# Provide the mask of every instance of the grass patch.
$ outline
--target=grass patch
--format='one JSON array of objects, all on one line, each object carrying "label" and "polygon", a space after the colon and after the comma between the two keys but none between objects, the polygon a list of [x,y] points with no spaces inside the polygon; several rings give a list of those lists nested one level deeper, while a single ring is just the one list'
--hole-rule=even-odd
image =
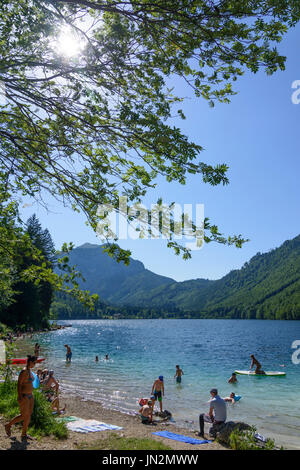
[{"label": "grass patch", "polygon": [[[34,407],[28,432],[35,437],[39,437],[52,435],[58,439],[66,439],[68,436],[68,429],[64,423],[57,422],[52,412],[51,404],[47,401],[45,397],[41,392],[34,390]],[[20,412],[17,400],[17,382],[8,382],[0,383],[0,413],[9,420],[15,416],[20,414]]]},{"label": "grass patch", "polygon": [[153,439],[147,438],[131,438],[121,437],[114,433],[109,436],[109,437],[95,441],[93,444],[84,443],[78,444],[78,449],[83,450],[172,450],[170,447]]}]

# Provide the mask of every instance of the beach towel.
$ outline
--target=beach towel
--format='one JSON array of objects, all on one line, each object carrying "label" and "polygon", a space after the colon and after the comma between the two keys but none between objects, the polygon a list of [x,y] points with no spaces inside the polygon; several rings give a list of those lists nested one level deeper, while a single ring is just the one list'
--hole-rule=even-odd
[{"label": "beach towel", "polygon": [[86,433],[93,432],[97,432],[109,430],[120,430],[123,428],[118,426],[112,425],[94,420],[90,420],[78,419],[79,420],[68,422],[67,424],[67,428],[72,431],[75,432]]},{"label": "beach towel", "polygon": [[80,418],[73,416],[64,416],[62,417],[58,417],[57,416],[56,421],[61,422],[72,422],[80,420]]},{"label": "beach towel", "polygon": [[161,432],[157,432],[151,433],[155,435],[156,435],[170,439],[191,444],[197,445],[202,444],[210,443],[213,441],[205,440],[201,440],[178,434],[173,433],[166,431],[159,431]]}]

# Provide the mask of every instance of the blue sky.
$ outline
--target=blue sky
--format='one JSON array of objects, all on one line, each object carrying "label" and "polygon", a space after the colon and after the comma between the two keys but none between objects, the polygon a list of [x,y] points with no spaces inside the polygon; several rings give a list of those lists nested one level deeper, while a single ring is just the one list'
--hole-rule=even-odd
[{"label": "blue sky", "polygon": [[[157,188],[149,193],[145,199],[145,204],[149,207],[160,196],[167,202],[175,201],[181,204],[191,204],[204,203],[206,215],[225,235],[240,234],[251,240],[241,249],[215,244],[205,245],[202,250],[193,252],[192,259],[185,261],[174,255],[163,240],[125,240],[120,242],[121,247],[132,250],[132,257],[143,262],[146,268],[179,281],[197,278],[218,279],[233,269],[237,269],[258,252],[265,252],[300,234],[299,222],[300,206],[299,177],[300,173],[300,105],[292,104],[292,83],[300,78],[300,56],[299,52],[300,24],[296,29],[291,30],[278,48],[282,54],[287,56],[286,70],[269,77],[263,71],[255,75],[248,73],[233,84],[238,94],[232,98],[230,104],[217,104],[212,110],[204,100],[194,97],[192,91],[176,82],[176,90],[189,98],[181,106],[186,116],[186,121],[174,121],[190,138],[204,147],[201,157],[202,162],[215,164],[224,162],[228,164],[230,182],[228,186],[212,187],[202,182],[200,176],[190,176],[186,185],[170,184],[159,178]],[[23,216],[28,217],[35,212],[43,226],[49,229],[57,248],[61,247],[62,243],[72,241],[77,247],[85,242],[100,243],[91,229],[86,226],[84,217],[60,206],[53,200],[47,200],[51,213],[40,207],[34,206],[23,209]]]}]

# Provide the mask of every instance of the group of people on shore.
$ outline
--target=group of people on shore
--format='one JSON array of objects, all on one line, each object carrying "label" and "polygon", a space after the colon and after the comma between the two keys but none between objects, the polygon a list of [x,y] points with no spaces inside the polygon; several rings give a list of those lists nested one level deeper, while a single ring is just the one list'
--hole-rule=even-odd
[{"label": "group of people on shore", "polygon": [[[17,423],[23,421],[22,435],[22,439],[32,439],[27,433],[34,405],[33,388],[34,376],[30,370],[36,365],[40,352],[40,347],[39,343],[35,343],[34,350],[34,355],[28,355],[26,367],[19,374],[17,387],[18,393],[18,401],[21,413],[4,426],[6,433],[10,438],[11,432],[11,427]],[[229,397],[221,398],[218,394],[218,390],[214,388],[209,391],[212,398],[209,402],[210,406],[208,413],[201,413],[199,416],[199,425],[200,429],[199,436],[204,436],[204,423],[206,422],[214,425],[225,423],[226,419],[226,402],[235,403],[237,399],[233,391]],[[65,411],[66,406],[60,410],[59,396],[59,382],[55,379],[53,370],[42,369],[38,369],[37,372],[41,392],[44,393],[47,399],[51,404],[53,412],[60,414]],[[139,411],[141,418],[143,424],[151,424],[153,421],[153,415],[155,402],[158,401],[160,409],[160,417],[163,413],[162,398],[165,393],[164,380],[164,376],[159,376],[154,382],[152,387],[150,399],[140,399],[141,408]],[[264,374],[265,372],[261,369],[261,365],[252,353],[250,370],[256,365],[255,374]],[[175,375],[176,383],[180,384],[184,373],[180,366],[176,365]],[[66,353],[66,362],[71,362],[72,356],[72,352],[70,346],[65,343]],[[232,373],[228,383],[232,384],[237,382],[236,374]],[[106,354],[105,359],[110,358]],[[96,356],[96,362],[98,362],[98,356]],[[171,414],[165,410],[165,413]]]}]

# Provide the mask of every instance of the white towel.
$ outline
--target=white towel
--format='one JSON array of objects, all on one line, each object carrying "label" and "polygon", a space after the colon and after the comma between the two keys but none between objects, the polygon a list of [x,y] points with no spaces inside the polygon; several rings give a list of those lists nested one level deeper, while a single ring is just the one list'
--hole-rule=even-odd
[{"label": "white towel", "polygon": [[67,428],[72,431],[77,432],[87,433],[90,432],[96,432],[110,430],[120,430],[123,428],[118,426],[112,425],[94,420],[87,420],[79,419],[79,420],[67,423]]}]

